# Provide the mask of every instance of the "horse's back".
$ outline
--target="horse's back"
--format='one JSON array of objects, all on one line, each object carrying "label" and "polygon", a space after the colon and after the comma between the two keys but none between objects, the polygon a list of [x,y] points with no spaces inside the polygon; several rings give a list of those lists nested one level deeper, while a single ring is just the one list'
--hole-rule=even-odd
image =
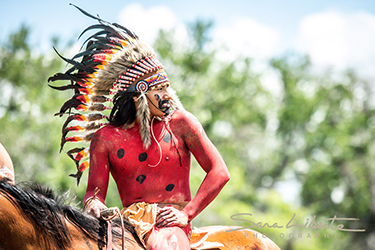
[{"label": "horse's back", "polygon": [[205,249],[216,249],[227,250],[231,249],[262,250],[280,250],[280,248],[271,240],[260,233],[256,231],[249,229],[243,229],[238,227],[222,226],[211,226],[209,227],[204,227],[194,230],[192,235],[191,242],[192,249],[202,250]]}]

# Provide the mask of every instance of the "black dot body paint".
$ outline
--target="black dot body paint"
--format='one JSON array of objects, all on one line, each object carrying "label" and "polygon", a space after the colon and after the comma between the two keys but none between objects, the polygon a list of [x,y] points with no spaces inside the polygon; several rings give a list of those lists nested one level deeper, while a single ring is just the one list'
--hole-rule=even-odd
[{"label": "black dot body paint", "polygon": [[147,158],[147,154],[148,153],[145,152],[141,153],[138,157],[138,158],[140,162],[144,162]]},{"label": "black dot body paint", "polygon": [[117,156],[120,160],[121,159],[124,157],[125,153],[124,149],[120,148],[117,152]]},{"label": "black dot body paint", "polygon": [[136,179],[136,181],[140,183],[141,184],[145,181],[146,177],[145,175],[139,175]]},{"label": "black dot body paint", "polygon": [[166,191],[172,191],[173,190],[175,185],[173,184],[169,184],[168,186],[167,184]]}]

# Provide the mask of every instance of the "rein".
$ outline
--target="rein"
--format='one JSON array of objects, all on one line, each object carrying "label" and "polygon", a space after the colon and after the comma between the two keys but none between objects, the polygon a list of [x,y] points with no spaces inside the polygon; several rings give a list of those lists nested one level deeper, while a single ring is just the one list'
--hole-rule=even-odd
[{"label": "rein", "polygon": [[[112,235],[111,224],[111,220],[117,216],[119,216],[121,221],[122,241],[122,250],[126,249],[125,248],[124,246],[125,242],[125,229],[123,219],[123,217],[118,207],[113,207],[111,208],[105,209],[101,211],[100,212],[100,216],[103,220],[107,221],[107,250],[112,250]],[[83,207],[85,207],[92,201],[96,199],[97,199],[97,195],[100,191],[100,190],[97,186],[94,191],[94,195],[87,200],[85,206]]]},{"label": "rein", "polygon": [[100,214],[102,219],[106,221],[107,221],[108,226],[107,227],[107,250],[111,250],[112,248],[112,237],[111,224],[111,220],[117,216],[119,216],[121,221],[122,237],[122,250],[126,249],[125,248],[124,246],[125,240],[124,233],[125,229],[124,228],[123,217],[119,209],[120,208],[114,207],[113,208],[109,208],[101,211]]}]

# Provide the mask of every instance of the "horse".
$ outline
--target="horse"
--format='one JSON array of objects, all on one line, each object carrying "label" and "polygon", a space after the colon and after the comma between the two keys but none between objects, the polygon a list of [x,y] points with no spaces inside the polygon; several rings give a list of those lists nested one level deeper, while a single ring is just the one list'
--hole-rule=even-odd
[{"label": "horse", "polygon": [[[39,249],[62,250],[104,250],[108,242],[106,238],[107,232],[107,222],[99,220],[82,212],[73,206],[65,205],[66,201],[61,197],[57,197],[50,189],[35,185],[30,185],[26,187],[20,187],[20,184],[12,185],[5,181],[0,181],[0,249],[34,250]],[[125,220],[125,248],[137,250],[144,249],[132,226]],[[121,232],[120,223],[117,218],[112,221],[113,250],[121,249]]]},{"label": "horse", "polygon": [[[0,250],[14,249],[21,250],[34,250],[39,249],[62,250],[104,250],[108,244],[107,230],[108,226],[107,222],[83,213],[77,208],[67,204],[66,199],[55,195],[51,189],[42,187],[38,185],[29,185],[22,188],[20,184],[12,185],[5,181],[0,181]],[[194,230],[191,239],[191,249],[201,250],[206,249],[219,249],[223,250],[236,249],[261,250],[280,250],[277,245],[267,238],[253,236],[256,231],[245,229],[222,226],[212,226]],[[144,248],[132,225],[127,220],[123,218],[124,236],[122,231],[120,218],[114,218],[111,223],[112,233],[112,250],[121,249],[123,237],[125,249],[139,250]]]}]

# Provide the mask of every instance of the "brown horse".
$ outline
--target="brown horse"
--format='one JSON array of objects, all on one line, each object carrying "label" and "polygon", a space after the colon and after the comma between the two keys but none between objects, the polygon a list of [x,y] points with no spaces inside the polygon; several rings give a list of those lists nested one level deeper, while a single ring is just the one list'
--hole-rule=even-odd
[{"label": "brown horse", "polygon": [[[0,181],[0,250],[14,249],[21,250],[47,249],[52,250],[93,250],[106,249],[107,241],[107,222],[99,220],[91,216],[82,213],[77,209],[68,205],[64,205],[65,201],[60,197],[56,197],[51,190],[35,186],[30,186],[22,189],[19,185],[11,185],[5,181]],[[254,230],[235,230],[229,227],[218,226],[202,228],[192,234],[192,249],[237,249],[260,250],[280,250],[271,240],[253,236]],[[144,249],[138,237],[135,232],[134,227],[124,220],[125,228],[125,249]],[[122,238],[119,217],[112,220],[113,250],[121,249]]]},{"label": "brown horse", "polygon": [[[19,185],[11,185],[5,181],[0,181],[0,250],[14,249],[21,250],[41,249],[58,250],[94,250],[105,249],[106,243],[107,223],[82,213],[77,209],[71,206],[65,205],[63,199],[54,195],[50,189],[41,188],[37,186],[24,188],[20,188]],[[125,237],[126,241],[125,245],[126,249],[144,249],[140,243],[131,225],[125,221]],[[114,219],[112,224],[113,244],[113,249],[121,249],[121,231],[119,225],[120,223]]]}]

